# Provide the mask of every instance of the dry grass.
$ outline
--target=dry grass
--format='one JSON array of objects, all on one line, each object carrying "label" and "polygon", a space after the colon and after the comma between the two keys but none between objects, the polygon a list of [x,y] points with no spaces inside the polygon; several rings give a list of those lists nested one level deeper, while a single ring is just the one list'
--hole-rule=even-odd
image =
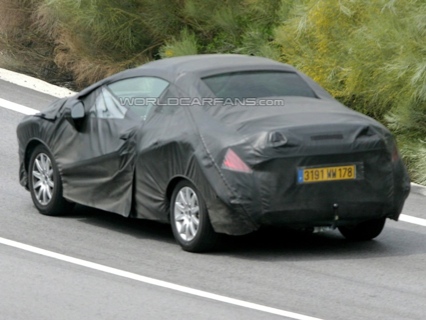
[{"label": "dry grass", "polygon": [[54,42],[50,35],[41,31],[38,26],[38,18],[36,14],[38,8],[43,0],[0,0],[0,50],[2,54],[1,65],[4,67],[38,77],[50,81],[61,81],[68,76],[60,71],[55,64],[53,60]]},{"label": "dry grass", "polygon": [[27,1],[17,0],[0,0],[0,14],[1,12],[0,26],[1,34],[8,33],[15,33],[19,32],[21,26],[25,25],[29,12],[26,8]]}]

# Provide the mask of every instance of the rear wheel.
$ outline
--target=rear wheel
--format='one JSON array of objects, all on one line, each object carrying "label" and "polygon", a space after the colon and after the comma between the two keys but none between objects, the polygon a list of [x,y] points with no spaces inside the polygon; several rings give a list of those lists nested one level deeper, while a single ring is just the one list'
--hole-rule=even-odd
[{"label": "rear wheel", "polygon": [[73,205],[62,197],[62,187],[61,178],[55,161],[50,151],[43,145],[39,145],[34,150],[30,159],[29,170],[29,187],[34,205],[43,214],[53,216],[65,214],[71,210]]},{"label": "rear wheel", "polygon": [[185,251],[194,252],[202,252],[210,250],[214,247],[217,239],[217,235],[212,228],[205,203],[202,197],[196,188],[188,181],[181,181],[176,186],[172,195],[170,208],[171,208],[170,216],[173,233],[176,240]]},{"label": "rear wheel", "polygon": [[365,241],[370,240],[376,237],[381,233],[383,229],[385,224],[386,218],[377,219],[366,221],[354,226],[343,226],[338,228],[341,233],[345,238],[349,240],[360,241]]}]

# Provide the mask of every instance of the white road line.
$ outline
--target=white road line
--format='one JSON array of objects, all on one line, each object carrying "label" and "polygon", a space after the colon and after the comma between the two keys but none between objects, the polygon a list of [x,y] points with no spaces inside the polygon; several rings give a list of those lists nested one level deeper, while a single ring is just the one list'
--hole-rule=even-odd
[{"label": "white road line", "polygon": [[19,86],[23,87],[42,93],[60,98],[72,95],[76,93],[71,90],[48,83],[39,79],[8,70],[6,69],[0,68],[0,80],[12,83]]},{"label": "white road line", "polygon": [[15,103],[11,102],[7,100],[3,99],[0,98],[0,106],[26,115],[32,115],[40,112],[40,111]]},{"label": "white road line", "polygon": [[71,257],[35,247],[0,237],[0,244],[1,244],[23,250],[62,261],[103,272],[133,280],[152,285],[200,297],[225,303],[250,309],[276,315],[299,320],[321,320],[321,319],[283,310],[265,306],[207,292],[155,279],[113,268],[76,258]]},{"label": "white road line", "polygon": [[404,221],[405,222],[422,226],[426,227],[426,219],[418,218],[416,217],[403,214],[401,214],[399,218],[400,221]]}]

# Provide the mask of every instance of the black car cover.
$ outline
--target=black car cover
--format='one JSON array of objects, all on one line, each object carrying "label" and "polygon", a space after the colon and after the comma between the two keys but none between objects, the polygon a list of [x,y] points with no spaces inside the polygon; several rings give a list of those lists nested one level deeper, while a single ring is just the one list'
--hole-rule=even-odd
[{"label": "black car cover", "polygon": [[[135,69],[125,71],[95,84],[72,97],[57,101],[40,114],[25,117],[18,127],[21,185],[28,187],[28,164],[32,149],[39,143],[46,145],[52,152],[61,174],[64,197],[71,201],[128,216],[168,222],[170,198],[174,187],[180,179],[187,179],[193,183],[205,200],[214,231],[237,235],[250,232],[265,224],[281,224],[299,226],[342,225],[381,217],[398,218],[410,188],[409,179],[390,132],[379,123],[342,105],[309,78],[292,67],[262,58],[233,55],[200,55],[156,61]],[[263,105],[258,97],[251,97],[249,107],[243,99],[233,102],[215,99],[218,95],[207,79],[218,75],[265,71],[287,73],[295,75],[312,94],[305,96],[284,95],[264,98],[283,102],[278,105]],[[143,119],[124,105],[109,88],[110,84],[126,79],[153,77],[168,81],[168,86]],[[357,170],[352,179],[332,179],[321,181],[304,181],[304,174],[329,172],[340,169]],[[79,101],[83,102],[86,116],[80,124],[71,118],[71,106]],[[249,168],[244,172],[227,168],[224,161],[228,153]]]}]

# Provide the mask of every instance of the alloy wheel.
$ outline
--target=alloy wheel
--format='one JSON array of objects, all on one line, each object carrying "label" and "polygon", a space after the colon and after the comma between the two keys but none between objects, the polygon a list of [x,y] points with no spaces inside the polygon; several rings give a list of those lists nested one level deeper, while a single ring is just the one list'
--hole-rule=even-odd
[{"label": "alloy wheel", "polygon": [[51,160],[47,154],[43,153],[39,153],[36,157],[32,169],[32,183],[36,199],[41,205],[45,206],[49,204],[52,198],[54,189],[54,171]]},{"label": "alloy wheel", "polygon": [[195,191],[191,188],[186,186],[180,189],[176,197],[174,208],[174,222],[178,233],[181,238],[186,241],[190,241],[194,239],[197,234],[199,229],[200,219],[199,212],[200,214],[200,209],[197,195]]}]

